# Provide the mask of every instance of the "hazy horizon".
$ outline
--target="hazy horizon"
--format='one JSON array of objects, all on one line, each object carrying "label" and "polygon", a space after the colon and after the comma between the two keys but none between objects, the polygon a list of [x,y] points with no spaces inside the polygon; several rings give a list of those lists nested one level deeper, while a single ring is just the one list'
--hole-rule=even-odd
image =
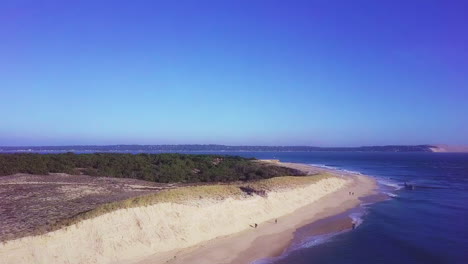
[{"label": "hazy horizon", "polygon": [[404,145],[400,144],[394,144],[372,145],[358,145],[338,146],[334,146],[302,145],[270,145],[248,144],[231,145],[229,144],[218,144],[206,143],[194,144],[188,143],[186,144],[81,144],[59,145],[0,145],[0,147],[6,147],[10,148],[19,147],[80,147],[87,146],[94,147],[117,146],[217,146],[240,147],[246,146],[253,147],[307,147],[330,148],[345,148],[368,147],[395,146],[458,146],[462,147],[465,145],[457,145],[435,144],[408,144]]},{"label": "hazy horizon", "polygon": [[170,144],[277,145],[336,146],[412,145],[429,144],[468,145],[468,32],[468,4],[457,1],[432,2],[422,1],[357,1],[313,1],[209,1],[163,2],[141,1],[137,3],[80,1],[71,3],[60,1],[5,1],[0,12],[0,35],[5,36],[0,44],[0,92],[2,117],[0,123],[0,146],[102,145],[125,144]]}]

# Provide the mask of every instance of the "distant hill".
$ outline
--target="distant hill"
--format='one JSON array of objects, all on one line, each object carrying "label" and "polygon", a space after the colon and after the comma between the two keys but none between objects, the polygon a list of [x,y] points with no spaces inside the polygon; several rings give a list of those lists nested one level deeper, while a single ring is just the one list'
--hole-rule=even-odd
[{"label": "distant hill", "polygon": [[300,152],[323,151],[341,151],[364,152],[440,152],[444,150],[434,145],[398,145],[376,146],[346,147],[324,147],[302,146],[232,146],[207,144],[209,145],[111,145],[97,146],[93,145],[73,146],[38,146],[30,147],[26,146],[14,147],[0,147],[0,152],[7,153],[22,153],[26,152],[53,153],[71,152],[82,153],[108,152],[125,153],[149,153],[172,152],[238,152],[242,151],[251,152]]},{"label": "distant hill", "polygon": [[436,145],[430,149],[434,152],[468,152],[468,146],[454,145]]}]

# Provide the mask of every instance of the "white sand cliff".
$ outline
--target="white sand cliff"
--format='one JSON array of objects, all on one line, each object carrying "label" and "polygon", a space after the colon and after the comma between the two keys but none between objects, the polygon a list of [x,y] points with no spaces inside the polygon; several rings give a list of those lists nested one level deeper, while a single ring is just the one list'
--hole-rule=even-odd
[{"label": "white sand cliff", "polygon": [[85,263],[131,263],[150,255],[193,246],[201,242],[236,233],[247,229],[251,229],[250,225],[259,224],[288,214],[346,186],[351,180],[338,177],[329,177],[307,185],[291,188],[286,188],[268,192],[266,196],[255,195],[220,199],[204,198],[180,202],[163,202],[148,206],[124,209],[120,209],[43,235],[28,237],[9,241],[0,245],[0,263],[5,264],[38,263],[45,263],[49,264],[58,263],[78,264]]}]

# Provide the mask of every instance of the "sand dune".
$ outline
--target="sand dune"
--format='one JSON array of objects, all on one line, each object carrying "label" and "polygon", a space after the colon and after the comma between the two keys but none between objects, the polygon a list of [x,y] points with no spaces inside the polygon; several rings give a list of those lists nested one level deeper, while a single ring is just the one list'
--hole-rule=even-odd
[{"label": "sand dune", "polygon": [[436,145],[435,147],[431,148],[432,152],[462,152],[464,153],[468,152],[468,146],[458,145]]},{"label": "sand dune", "polygon": [[[352,219],[345,213],[363,202],[362,197],[367,197],[365,201],[378,201],[386,198],[376,192],[376,182],[371,177],[342,172],[343,177],[346,181],[345,186],[327,194],[316,200],[294,211],[279,218],[277,223],[272,220],[264,222],[256,228],[203,242],[190,248],[178,249],[163,253],[157,253],[136,263],[141,264],[168,263],[173,264],[184,264],[188,263],[207,264],[219,263],[228,264],[248,264],[260,259],[278,256],[291,245],[295,233],[298,228],[323,220],[322,225],[315,228],[311,234],[324,234],[330,232],[336,232],[352,228]],[[288,166],[315,171],[323,169],[306,165],[289,163]],[[327,219],[336,215],[343,215],[333,221]],[[348,195],[352,191],[355,195]]]},{"label": "sand dune", "polygon": [[23,238],[6,242],[0,246],[0,255],[1,263],[10,264],[31,263],[129,263],[149,255],[189,247],[214,238],[239,232],[250,228],[255,223],[260,223],[289,214],[297,209],[313,202],[345,186],[348,181],[337,177],[328,177],[309,185],[293,188],[288,188],[270,192],[265,196],[254,195],[239,198],[211,199],[200,199],[174,203],[166,202],[149,206],[117,210],[44,235]]}]

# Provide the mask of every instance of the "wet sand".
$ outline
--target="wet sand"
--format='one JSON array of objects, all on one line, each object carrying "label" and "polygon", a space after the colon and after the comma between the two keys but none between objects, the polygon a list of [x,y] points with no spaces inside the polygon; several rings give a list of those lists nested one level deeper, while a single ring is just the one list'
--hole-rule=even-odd
[{"label": "wet sand", "polygon": [[271,220],[256,227],[233,235],[217,238],[187,249],[175,250],[143,259],[137,263],[141,264],[160,263],[213,263],[236,264],[250,263],[259,259],[278,256],[293,243],[297,242],[297,234],[303,233],[304,228],[310,227],[307,236],[317,235],[351,229],[353,224],[351,219],[345,215],[347,211],[360,205],[363,197],[376,195],[376,183],[374,179],[366,176],[342,172],[331,171],[303,164],[289,163],[281,163],[282,165],[303,170],[311,174],[326,171],[331,172],[349,180],[347,186],[335,192],[325,196],[313,203],[301,208],[290,214],[277,219],[277,223]]}]

